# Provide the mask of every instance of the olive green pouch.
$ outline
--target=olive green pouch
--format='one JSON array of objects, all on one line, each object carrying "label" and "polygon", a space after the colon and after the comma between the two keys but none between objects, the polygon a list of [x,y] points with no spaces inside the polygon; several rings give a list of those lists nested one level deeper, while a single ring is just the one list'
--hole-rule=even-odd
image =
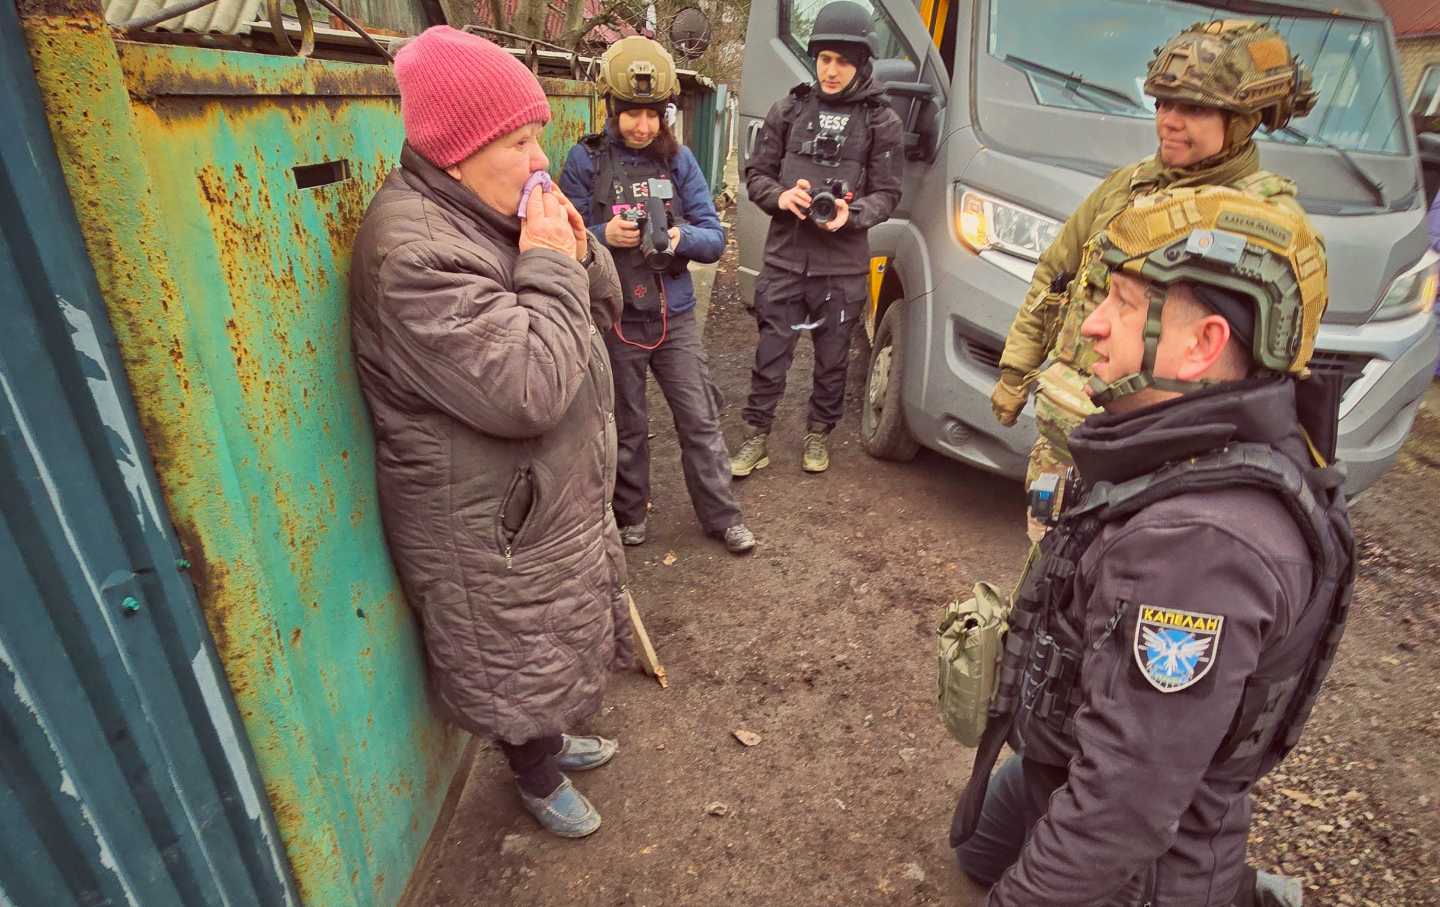
[{"label": "olive green pouch", "polygon": [[939,680],[939,705],[942,718],[951,735],[965,746],[975,747],[979,742],[987,721],[987,714],[998,680],[1010,602],[995,586],[987,582],[979,582],[974,587],[974,596],[966,601],[952,603],[945,608],[938,630]]}]

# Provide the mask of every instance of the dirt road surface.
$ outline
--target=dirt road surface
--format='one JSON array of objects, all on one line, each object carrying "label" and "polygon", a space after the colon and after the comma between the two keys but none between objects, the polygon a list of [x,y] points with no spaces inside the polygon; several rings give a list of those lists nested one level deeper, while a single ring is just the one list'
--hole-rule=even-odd
[{"label": "dirt road surface", "polygon": [[[1013,582],[1025,553],[1020,486],[924,451],[910,464],[880,463],[863,454],[856,434],[866,346],[859,342],[852,360],[847,419],[835,433],[830,472],[810,477],[798,469],[811,362],[803,343],[772,439],[772,466],[739,483],[740,502],[761,543],[754,557],[735,558],[700,533],[685,493],[669,414],[652,385],[654,504],[648,543],[630,551],[631,582],[673,684],[665,691],[640,674],[617,676],[593,730],[620,739],[622,751],[612,765],[574,779],[605,817],[601,831],[581,843],[551,839],[520,809],[500,753],[483,745],[412,883],[409,904],[442,907],[505,905],[837,905],[970,903],[944,841],[950,815],[974,754],[949,739],[934,712],[934,631],[939,609],[979,578]],[[1440,905],[1440,645],[1440,416],[1425,411],[1399,465],[1352,509],[1364,552],[1358,598],[1338,666],[1298,751],[1258,787],[1251,861],[1305,878],[1308,905]],[[732,252],[720,269],[706,333],[713,377],[726,395],[726,433],[736,447],[756,329],[737,297]],[[760,735],[748,748],[732,735],[738,728]]]}]

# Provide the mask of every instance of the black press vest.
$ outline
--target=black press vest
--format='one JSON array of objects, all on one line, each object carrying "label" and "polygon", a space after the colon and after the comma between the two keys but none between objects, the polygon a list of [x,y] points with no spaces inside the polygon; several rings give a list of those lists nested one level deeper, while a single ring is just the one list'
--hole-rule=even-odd
[{"label": "black press vest", "polygon": [[[602,132],[584,136],[580,141],[590,153],[594,164],[591,191],[591,223],[605,223],[618,213],[643,206],[648,179],[667,180],[674,186],[671,170],[665,163],[645,155],[641,164],[626,165],[620,160],[610,138]],[[678,255],[669,272],[657,272],[646,265],[639,247],[632,249],[614,249],[612,253],[624,293],[625,305],[631,312],[658,317],[665,304],[662,273],[676,273],[685,267],[685,260]],[[665,203],[669,227],[683,222],[677,200],[673,197]]]},{"label": "black press vest", "polygon": [[852,199],[865,194],[866,163],[870,151],[869,102],[830,103],[823,100],[820,93],[805,85],[796,91],[803,101],[789,130],[780,171],[780,184],[793,187],[797,179],[807,179],[812,194],[825,188],[836,194],[850,193]]}]

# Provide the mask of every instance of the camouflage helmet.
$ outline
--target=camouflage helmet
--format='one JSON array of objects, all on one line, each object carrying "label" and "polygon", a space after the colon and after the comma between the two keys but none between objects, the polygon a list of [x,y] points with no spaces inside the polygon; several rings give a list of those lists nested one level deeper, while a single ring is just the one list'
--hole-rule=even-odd
[{"label": "camouflage helmet", "polygon": [[597,83],[600,93],[611,100],[646,106],[664,104],[679,93],[679,82],[675,63],[669,52],[656,41],[642,36],[634,35],[620,39],[607,49],[600,62]]},{"label": "camouflage helmet", "polygon": [[1271,130],[1283,127],[1294,117],[1303,117],[1313,109],[1316,99],[1308,69],[1293,56],[1284,38],[1267,24],[1244,20],[1217,20],[1193,24],[1155,50],[1144,84],[1144,91],[1158,100],[1180,101],[1259,117],[1260,124]]},{"label": "camouflage helmet", "polygon": [[1167,289],[1175,284],[1208,285],[1252,304],[1255,324],[1250,352],[1252,361],[1263,370],[1305,377],[1323,312],[1328,302],[1326,257],[1322,241],[1301,213],[1265,198],[1222,187],[1180,188],[1138,198],[1111,222],[1098,239],[1099,262],[1111,273],[1119,271],[1146,281],[1149,306],[1141,371],[1108,384],[1092,378],[1092,399],[1101,404],[1149,386],[1186,392],[1207,384],[1158,378],[1153,374]]}]

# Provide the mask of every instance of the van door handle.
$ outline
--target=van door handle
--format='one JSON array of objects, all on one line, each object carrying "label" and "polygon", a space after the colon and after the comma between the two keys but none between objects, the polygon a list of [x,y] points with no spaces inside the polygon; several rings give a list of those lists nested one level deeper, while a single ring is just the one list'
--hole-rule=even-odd
[{"label": "van door handle", "polygon": [[756,145],[758,141],[759,131],[763,125],[763,121],[752,121],[747,128],[747,135],[745,155],[747,159],[753,154]]}]

